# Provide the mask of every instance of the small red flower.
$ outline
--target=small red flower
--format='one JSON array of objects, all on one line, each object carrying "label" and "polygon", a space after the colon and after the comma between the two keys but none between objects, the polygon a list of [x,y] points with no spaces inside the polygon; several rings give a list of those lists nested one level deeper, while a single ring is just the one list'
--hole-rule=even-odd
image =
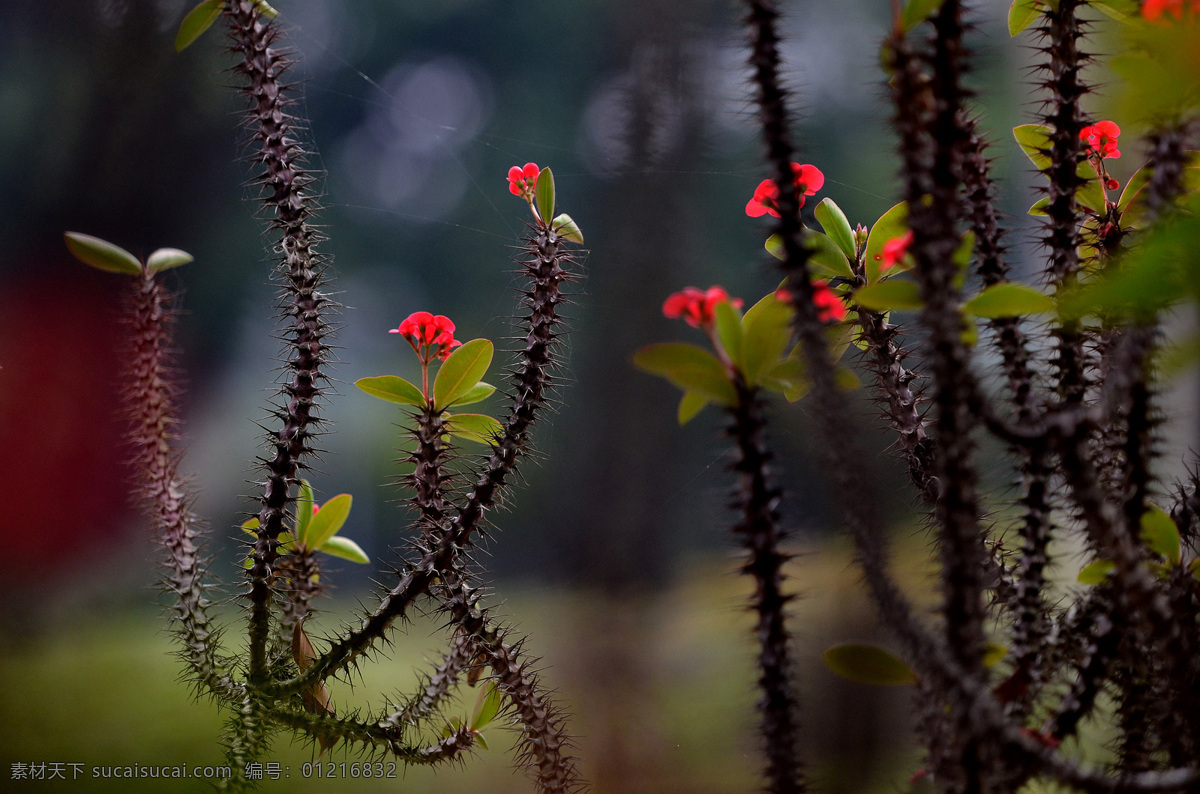
[{"label": "small red flower", "polygon": [[1121,133],[1118,125],[1111,121],[1106,120],[1084,127],[1080,132],[1080,138],[1087,141],[1093,152],[1101,158],[1117,159],[1121,156],[1118,148],[1118,137]]},{"label": "small red flower", "polygon": [[[1182,0],[1147,0],[1142,4],[1141,14],[1147,21],[1156,22],[1167,12],[1177,20],[1182,19],[1184,9]],[[1191,10],[1196,11],[1198,3],[1193,0]]]},{"label": "small red flower", "polygon": [[845,319],[847,312],[846,307],[842,300],[834,293],[825,280],[817,279],[812,282],[814,291],[813,302],[818,310],[818,317],[822,322],[839,321]]},{"label": "small red flower", "polygon": [[[823,322],[840,321],[846,317],[847,311],[844,302],[834,293],[825,280],[817,279],[812,281],[813,289],[813,302],[818,310],[818,319]],[[792,294],[788,289],[781,287],[775,291],[775,297],[781,301],[788,302],[792,301]]]},{"label": "small red flower", "polygon": [[407,340],[423,363],[431,361],[435,356],[444,360],[452,350],[463,343],[452,338],[455,327],[454,323],[441,314],[436,316],[424,311],[419,311],[413,313],[400,324],[398,328],[390,330],[389,333],[398,333]]},{"label": "small red flower", "polygon": [[1117,190],[1119,187],[1119,182],[1114,178],[1110,178],[1106,181],[1105,185],[1108,190]]},{"label": "small red flower", "polygon": [[741,299],[730,299],[727,292],[719,286],[714,286],[705,291],[692,287],[687,287],[680,291],[669,296],[663,304],[663,313],[668,319],[682,318],[693,327],[709,328],[714,324],[716,304],[727,299],[736,309],[744,305]]},{"label": "small red flower", "polygon": [[535,163],[530,162],[522,166],[514,166],[510,168],[508,174],[509,188],[511,193],[531,201],[540,169]]},{"label": "small red flower", "polygon": [[[780,217],[777,203],[779,192],[774,180],[762,180],[756,189],[752,198],[746,206],[746,214],[751,217],[759,217],[765,214]],[[791,163],[796,189],[799,196],[799,207],[804,206],[804,197],[813,195],[822,188],[825,178],[822,172],[813,165]]]},{"label": "small red flower", "polygon": [[908,248],[913,240],[913,231],[909,230],[904,235],[888,240],[884,245],[882,251],[882,262],[880,268],[881,273],[900,263],[907,254]]}]

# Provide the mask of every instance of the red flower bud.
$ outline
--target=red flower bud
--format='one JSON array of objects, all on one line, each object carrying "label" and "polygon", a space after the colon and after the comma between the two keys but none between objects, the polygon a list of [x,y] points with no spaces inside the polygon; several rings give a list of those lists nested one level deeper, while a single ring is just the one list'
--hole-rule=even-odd
[{"label": "red flower bud", "polygon": [[532,198],[540,168],[534,163],[530,162],[522,166],[514,166],[510,168],[508,173],[509,189],[512,194],[528,199]]}]

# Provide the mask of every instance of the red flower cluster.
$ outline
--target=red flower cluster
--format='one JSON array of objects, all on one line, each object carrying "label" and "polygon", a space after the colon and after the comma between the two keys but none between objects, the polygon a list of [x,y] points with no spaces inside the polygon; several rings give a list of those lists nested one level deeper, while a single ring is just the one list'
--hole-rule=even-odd
[{"label": "red flower cluster", "polygon": [[[1159,21],[1165,14],[1169,14],[1177,20],[1182,20],[1185,11],[1184,0],[1145,0],[1141,9],[1142,16],[1148,21],[1155,22]],[[1188,9],[1193,13],[1200,14],[1200,0],[1189,0]]]},{"label": "red flower cluster", "polygon": [[446,317],[441,315],[435,316],[428,312],[419,311],[413,313],[400,324],[398,328],[388,331],[402,335],[413,348],[424,365],[436,357],[444,360],[454,348],[459,346],[463,343],[453,338],[455,324]]},{"label": "red flower cluster", "polygon": [[[838,297],[823,279],[814,279],[812,283],[813,289],[813,304],[817,307],[819,320],[823,322],[838,321],[844,320],[847,314],[845,303]],[[776,298],[781,301],[790,302],[792,298],[790,291],[781,287],[775,293]]]},{"label": "red flower cluster", "polygon": [[508,177],[510,193],[532,201],[533,194],[540,169],[535,163],[530,162],[522,166],[514,166],[509,169]]},{"label": "red flower cluster", "polygon": [[705,291],[692,287],[687,287],[680,291],[669,296],[663,304],[663,313],[668,319],[683,318],[690,326],[705,329],[712,327],[715,317],[715,308],[718,303],[727,300],[736,308],[740,308],[743,303],[741,299],[730,299],[728,293],[720,286],[714,286]]},{"label": "red flower cluster", "polygon": [[908,248],[913,240],[913,231],[909,230],[904,235],[888,240],[884,245],[882,251],[882,263],[880,267],[880,273],[887,270],[901,262],[907,254]]},{"label": "red flower cluster", "polygon": [[[746,206],[746,214],[751,217],[760,217],[766,213],[779,218],[778,206],[779,190],[774,180],[763,180],[756,189],[752,198]],[[804,206],[804,197],[813,195],[822,188],[825,178],[822,172],[813,165],[790,163],[794,176],[794,182],[799,198],[799,206]]]},{"label": "red flower cluster", "polygon": [[1121,156],[1118,148],[1118,137],[1121,133],[1118,125],[1111,121],[1106,120],[1084,127],[1080,132],[1080,138],[1087,141],[1093,153],[1101,158],[1117,159]]}]

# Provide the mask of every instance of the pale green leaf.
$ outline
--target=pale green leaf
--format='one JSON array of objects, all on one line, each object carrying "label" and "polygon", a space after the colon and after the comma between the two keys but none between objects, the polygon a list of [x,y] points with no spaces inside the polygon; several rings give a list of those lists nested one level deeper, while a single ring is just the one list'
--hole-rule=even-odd
[{"label": "pale green leaf", "polygon": [[156,249],[147,259],[146,267],[149,271],[157,272],[187,264],[194,260],[193,255],[178,249],[168,248]]},{"label": "pale green leaf", "polygon": [[1077,582],[1082,584],[1093,585],[1102,583],[1115,568],[1115,563],[1111,560],[1101,559],[1097,559],[1082,568],[1077,577]]},{"label": "pale green leaf", "polygon": [[321,506],[316,514],[312,515],[307,529],[306,548],[320,548],[344,526],[352,507],[352,496],[348,494],[339,494],[329,500]]},{"label": "pale green leaf", "polygon": [[842,677],[861,683],[877,685],[908,685],[916,682],[916,676],[906,663],[882,647],[869,644],[848,643],[830,647],[824,654],[824,661],[831,670]]},{"label": "pale green leaf", "polygon": [[356,381],[355,385],[361,390],[370,395],[387,401],[421,407],[426,406],[426,401],[420,389],[404,379],[397,376],[385,375],[386,376],[365,377]]},{"label": "pale green leaf", "polygon": [[493,417],[482,414],[455,414],[447,416],[448,424],[448,431],[455,440],[459,439],[487,445],[495,444],[498,438],[503,436],[504,430],[503,425]]},{"label": "pale green leaf", "polygon": [[557,234],[564,239],[580,244],[584,244],[583,234],[578,226],[568,214],[563,213],[554,218],[552,227]]},{"label": "pale green leaf", "polygon": [[1008,14],[1008,28],[1010,37],[1014,37],[1029,27],[1042,11],[1035,5],[1035,0],[1014,0],[1010,7]]},{"label": "pale green leaf", "polygon": [[[906,201],[893,206],[878,219],[870,230],[864,252],[865,274],[869,285],[879,279],[884,246],[891,240],[902,236],[909,231],[907,221],[908,208]],[[897,265],[892,271],[902,266]]]},{"label": "pale green leaf", "polygon": [[548,167],[542,169],[536,181],[535,188],[535,202],[538,214],[543,221],[548,222],[553,217],[555,201],[555,184],[552,170]]},{"label": "pale green leaf", "polygon": [[454,402],[454,406],[459,406],[477,403],[482,401],[490,396],[496,391],[496,387],[481,380],[479,383]]},{"label": "pale green leaf", "polygon": [[489,682],[485,690],[481,691],[477,699],[474,713],[470,725],[471,730],[480,731],[487,727],[499,714],[502,703],[501,693],[494,683]]},{"label": "pale green leaf", "polygon": [[830,198],[824,198],[817,206],[814,211],[815,217],[822,227],[824,231],[848,259],[854,259],[857,253],[855,244],[853,231],[844,213],[836,203]]},{"label": "pale green leaf", "polygon": [[715,305],[714,314],[714,323],[718,338],[727,355],[734,364],[740,366],[742,347],[742,330],[741,319],[736,308],[727,300],[722,300]]},{"label": "pale green leaf", "polygon": [[677,412],[678,425],[683,426],[693,418],[709,403],[708,399],[702,395],[690,391],[684,393],[680,401]]},{"label": "pale green leaf", "polygon": [[340,536],[335,536],[328,539],[317,551],[357,563],[365,564],[370,562],[369,558],[358,544],[347,538]]},{"label": "pale green leaf", "polygon": [[737,404],[736,391],[723,364],[711,353],[697,346],[683,343],[657,343],[638,350],[633,357],[634,365],[646,372],[664,377],[674,385],[686,391],[692,391],[712,402],[727,406]]},{"label": "pale green leaf", "polygon": [[902,14],[901,25],[904,31],[909,31],[918,24],[926,20],[944,4],[945,0],[908,0]]},{"label": "pale green leaf", "polygon": [[494,349],[492,342],[486,339],[477,339],[469,341],[453,351],[441,365],[433,386],[434,406],[438,409],[444,409],[465,395],[479,383],[489,367],[492,360]]},{"label": "pale green leaf", "polygon": [[76,232],[66,232],[64,236],[67,247],[74,256],[82,262],[103,271],[132,275],[140,275],[142,271],[141,263],[131,253],[120,247],[96,237]]},{"label": "pale green leaf", "polygon": [[176,51],[180,52],[191,44],[203,34],[220,16],[225,6],[225,0],[206,0],[196,6],[186,15],[181,24],[174,43]]},{"label": "pale green leaf", "polygon": [[1143,540],[1150,549],[1172,563],[1177,565],[1180,561],[1180,537],[1178,529],[1173,519],[1158,506],[1152,505],[1141,517],[1141,536]]},{"label": "pale green leaf", "polygon": [[919,310],[923,305],[918,285],[913,282],[893,279],[869,284],[856,291],[851,298],[853,302],[869,310],[876,311],[901,310]]},{"label": "pale green leaf", "polygon": [[742,321],[743,336],[742,341],[742,374],[749,385],[758,385],[760,375],[766,373],[782,358],[791,338],[793,309],[787,302],[779,300],[773,292],[765,296],[747,311]]},{"label": "pale green leaf", "polygon": [[308,528],[312,522],[313,508],[316,502],[313,490],[309,482],[305,479],[301,479],[295,508],[296,520],[296,536],[302,545],[308,546]]},{"label": "pale green leaf", "polygon": [[1029,286],[1012,282],[1003,282],[987,287],[967,302],[963,308],[973,315],[988,319],[993,319],[1051,312],[1055,311],[1055,304],[1053,298]]}]

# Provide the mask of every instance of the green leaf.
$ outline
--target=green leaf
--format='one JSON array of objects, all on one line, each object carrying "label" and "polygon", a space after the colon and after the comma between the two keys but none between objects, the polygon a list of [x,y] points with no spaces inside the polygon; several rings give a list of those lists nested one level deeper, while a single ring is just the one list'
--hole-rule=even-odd
[{"label": "green leaf", "polygon": [[923,306],[918,285],[912,281],[887,280],[869,284],[859,289],[851,296],[851,300],[867,309],[874,311],[903,310],[917,310]]},{"label": "green leaf", "polygon": [[459,406],[477,403],[482,401],[488,397],[496,391],[496,387],[483,381],[481,381],[472,388],[460,398],[454,402],[454,405]]},{"label": "green leaf", "polygon": [[142,271],[141,263],[131,253],[120,247],[96,237],[76,232],[66,232],[64,236],[67,247],[74,256],[82,262],[103,271],[133,275],[140,275]]},{"label": "green leaf", "polygon": [[149,271],[156,272],[184,265],[193,261],[194,257],[188,253],[178,249],[168,248],[156,249],[147,259],[146,267]]},{"label": "green leaf", "polygon": [[180,52],[191,44],[203,34],[216,20],[220,16],[225,5],[225,0],[205,0],[192,9],[185,17],[181,24],[174,44],[176,51]]},{"label": "green leaf", "polygon": [[493,355],[494,347],[491,341],[482,338],[469,341],[453,351],[440,366],[433,388],[434,404],[437,409],[444,409],[464,396],[479,383],[490,365]]},{"label": "green leaf", "polygon": [[818,275],[822,274],[839,277],[853,278],[854,274],[847,257],[842,251],[839,245],[829,236],[813,230],[806,230],[802,239],[804,243],[810,247],[811,254],[808,261],[811,272]]},{"label": "green leaf", "polygon": [[447,416],[449,432],[454,438],[492,446],[504,433],[504,427],[499,421],[490,416],[482,414],[456,414]]},{"label": "green leaf", "polygon": [[1010,37],[1014,37],[1028,28],[1042,11],[1035,4],[1035,0],[1014,0],[1010,7],[1008,15],[1008,26]]},{"label": "green leaf", "polygon": [[548,167],[541,170],[535,185],[535,202],[539,217],[544,221],[553,217],[555,201],[555,186],[552,170]]},{"label": "green leaf", "polygon": [[581,230],[569,215],[563,213],[554,218],[552,227],[557,234],[564,239],[580,244],[584,244],[584,240]]},{"label": "green leaf", "polygon": [[358,380],[354,383],[359,389],[370,395],[387,401],[421,407],[426,406],[426,401],[420,389],[406,380],[397,376],[385,375],[386,376],[366,377]]},{"label": "green leaf", "polygon": [[[1144,165],[1133,174],[1126,183],[1118,200],[1117,207],[1123,214],[1141,190],[1150,182],[1153,176],[1153,169],[1148,165]],[[1123,217],[1123,223],[1127,223]]]},{"label": "green leaf", "polygon": [[846,367],[839,366],[835,369],[834,374],[835,385],[842,391],[852,391],[861,387],[861,381],[856,373],[852,370]]},{"label": "green leaf", "polygon": [[490,682],[485,690],[481,691],[477,699],[473,717],[470,723],[471,730],[480,731],[492,722],[499,713],[502,703],[501,693],[494,683]]},{"label": "green leaf", "polygon": [[307,528],[307,537],[304,543],[305,547],[311,549],[320,548],[342,528],[348,518],[352,505],[352,496],[348,494],[339,494],[329,500],[313,515]]},{"label": "green leaf", "polygon": [[975,246],[976,236],[974,230],[969,230],[964,233],[960,243],[952,255],[952,262],[958,267],[953,281],[955,289],[961,290],[964,285]]},{"label": "green leaf", "polygon": [[771,369],[782,358],[791,338],[793,310],[789,304],[778,299],[773,291],[765,296],[747,311],[742,321],[743,338],[741,370],[746,381],[751,386],[758,385],[760,376]]},{"label": "green leaf", "polygon": [[1049,152],[1052,146],[1049,135],[1053,132],[1053,128],[1045,125],[1025,124],[1013,128],[1014,138],[1036,168],[1040,171],[1046,169],[1051,163]]},{"label": "green leaf", "polygon": [[1180,561],[1180,538],[1178,528],[1170,516],[1158,506],[1152,505],[1141,517],[1141,537],[1149,548],[1176,566]]},{"label": "green leaf", "polygon": [[261,525],[258,517],[253,517],[243,522],[240,526],[241,529],[251,535],[257,535],[257,531]]},{"label": "green leaf", "polygon": [[353,562],[365,564],[370,562],[369,558],[358,544],[351,540],[340,536],[333,536],[321,545],[318,551]]},{"label": "green leaf", "polygon": [[816,207],[814,211],[815,217],[829,237],[848,259],[854,259],[857,253],[852,229],[844,213],[836,203],[830,198],[825,198]]},{"label": "green leaf", "polygon": [[1008,654],[1008,648],[1001,644],[994,642],[989,642],[986,646],[982,662],[985,668],[991,668],[1005,658]]},{"label": "green leaf", "polygon": [[[882,255],[885,244],[891,240],[904,235],[908,231],[907,220],[908,209],[906,202],[901,202],[891,208],[880,217],[871,228],[864,252],[864,264],[868,285],[878,280],[882,263]],[[897,265],[889,272],[898,272],[901,266]]]},{"label": "green leaf", "polygon": [[1043,197],[1033,204],[1028,211],[1028,214],[1034,216],[1046,216],[1049,214],[1046,211],[1050,202],[1050,197]]},{"label": "green leaf", "polygon": [[1006,282],[993,285],[984,289],[965,304],[964,309],[974,315],[988,319],[1019,316],[1055,311],[1055,304],[1052,298],[1031,287],[1019,283]]},{"label": "green leaf", "polygon": [[835,673],[843,677],[860,683],[891,686],[913,684],[916,680],[916,676],[908,665],[888,651],[876,645],[848,643],[834,646],[824,652],[824,662]]},{"label": "green leaf", "polygon": [[256,6],[260,14],[264,17],[272,19],[278,17],[279,12],[275,9],[265,0],[257,0]]},{"label": "green leaf", "polygon": [[[1118,266],[1108,268],[1089,284],[1059,300],[1059,311],[1064,317],[1077,318],[1093,314],[1112,319],[1126,317],[1145,320],[1191,293],[1194,299],[1200,298],[1200,277],[1193,253],[1200,248],[1200,225],[1189,219],[1168,222],[1146,233],[1139,244],[1122,257]],[[1200,210],[1200,199],[1194,198],[1187,205],[1191,215]]]},{"label": "green leaf", "polygon": [[674,385],[686,391],[692,391],[712,402],[727,406],[735,405],[737,400],[736,392],[723,365],[714,355],[695,345],[683,343],[656,343],[638,350],[633,357],[634,365],[646,372],[664,377]]},{"label": "green leaf", "polygon": [[742,332],[741,319],[736,308],[727,300],[722,300],[715,305],[714,314],[715,326],[719,340],[730,360],[740,367],[742,346]]},{"label": "green leaf", "polygon": [[1139,6],[1137,0],[1090,0],[1089,5],[1096,8],[1110,17],[1119,21],[1123,21],[1129,17],[1137,15],[1139,11]]},{"label": "green leaf", "polygon": [[1093,585],[1102,583],[1115,568],[1115,563],[1111,560],[1101,559],[1097,559],[1085,566],[1079,573],[1076,581],[1082,584]]},{"label": "green leaf", "polygon": [[1107,196],[1104,188],[1094,170],[1090,165],[1084,163],[1076,170],[1086,181],[1076,190],[1075,199],[1078,204],[1098,215],[1106,215]]},{"label": "green leaf", "polygon": [[1185,338],[1171,343],[1162,350],[1157,362],[1157,369],[1164,381],[1168,381],[1179,374],[1200,359],[1200,333],[1194,333]]},{"label": "green leaf", "polygon": [[702,395],[690,391],[684,393],[680,401],[677,412],[677,419],[680,426],[684,425],[697,415],[710,401]]},{"label": "green leaf", "polygon": [[296,530],[295,534],[301,544],[308,547],[308,529],[312,522],[313,514],[313,507],[316,503],[313,491],[307,479],[301,479],[295,508],[296,520]]},{"label": "green leaf", "polygon": [[[834,241],[822,233],[806,229],[803,234],[803,242],[810,247],[811,252],[808,264],[811,272],[815,275],[834,277],[853,277],[853,272],[845,255]],[[764,243],[764,248],[782,262],[786,256],[781,236],[773,233]]]},{"label": "green leaf", "polygon": [[764,388],[782,393],[786,396],[789,394],[806,393],[811,389],[811,382],[806,378],[804,362],[802,356],[789,357],[776,364],[760,378],[761,384]]},{"label": "green leaf", "polygon": [[945,0],[909,0],[903,11],[901,22],[902,29],[906,32],[927,19],[942,6]]},{"label": "green leaf", "polygon": [[968,347],[973,347],[978,343],[979,333],[978,324],[973,316],[968,313],[963,315],[963,329],[960,336],[962,344]]}]

